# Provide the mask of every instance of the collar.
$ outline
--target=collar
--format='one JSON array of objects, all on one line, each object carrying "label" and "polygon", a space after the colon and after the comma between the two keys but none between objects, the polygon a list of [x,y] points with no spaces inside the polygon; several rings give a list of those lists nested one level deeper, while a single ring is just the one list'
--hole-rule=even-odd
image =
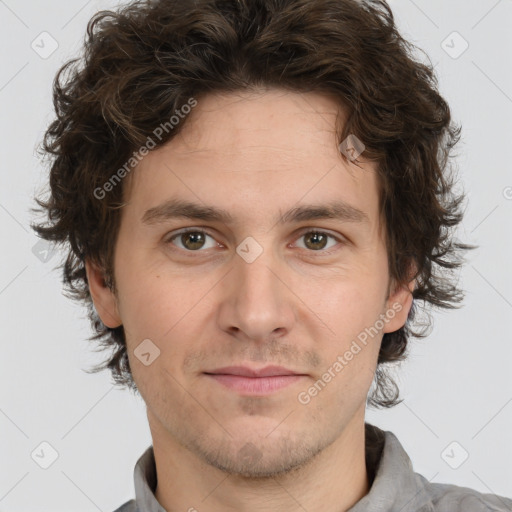
[{"label": "collar", "polygon": [[409,512],[413,510],[417,512],[434,512],[434,507],[427,487],[428,481],[421,475],[415,473],[410,459],[397,437],[391,431],[384,431],[373,425],[365,423],[366,464],[370,486],[370,491],[346,512]]}]

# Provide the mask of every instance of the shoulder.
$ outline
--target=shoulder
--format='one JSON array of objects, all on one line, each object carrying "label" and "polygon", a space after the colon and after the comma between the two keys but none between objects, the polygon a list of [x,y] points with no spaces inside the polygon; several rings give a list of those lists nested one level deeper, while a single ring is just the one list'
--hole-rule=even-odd
[{"label": "shoulder", "polygon": [[136,501],[133,499],[128,501],[121,506],[113,512],[139,512],[138,507],[137,509]]},{"label": "shoulder", "polygon": [[398,439],[392,432],[383,430],[373,425],[366,423],[366,458],[367,468],[371,468],[374,476],[370,492],[354,506],[351,512],[385,511],[392,512],[512,512],[512,499],[499,495],[482,493],[470,488],[446,483],[433,483],[426,479],[421,473],[415,472],[410,458]]},{"label": "shoulder", "polygon": [[470,488],[457,486],[451,484],[431,483],[422,477],[425,485],[424,489],[428,496],[433,507],[431,512],[512,512],[512,499],[493,494],[481,493]]}]

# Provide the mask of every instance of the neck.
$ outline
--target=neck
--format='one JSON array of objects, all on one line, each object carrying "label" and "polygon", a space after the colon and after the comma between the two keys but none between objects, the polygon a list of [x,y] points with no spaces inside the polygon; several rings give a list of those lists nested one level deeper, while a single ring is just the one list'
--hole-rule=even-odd
[{"label": "neck", "polygon": [[234,474],[229,474],[209,465],[174,440],[160,425],[150,422],[152,433],[158,484],[154,496],[167,512],[176,512],[186,510],[192,512],[207,509],[211,512],[257,512],[270,509],[286,512],[335,510],[341,512],[347,511],[369,492],[370,485],[365,462],[364,413],[362,419],[355,417],[335,441],[302,467],[275,477],[263,478],[249,478]]}]

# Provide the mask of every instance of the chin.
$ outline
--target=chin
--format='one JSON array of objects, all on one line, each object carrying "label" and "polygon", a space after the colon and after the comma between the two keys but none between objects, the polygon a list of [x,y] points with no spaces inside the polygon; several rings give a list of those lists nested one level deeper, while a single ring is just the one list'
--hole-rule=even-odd
[{"label": "chin", "polygon": [[310,463],[315,456],[322,451],[325,446],[320,440],[308,444],[302,439],[289,436],[269,439],[268,437],[255,436],[253,440],[250,436],[245,435],[243,439],[225,441],[214,448],[201,446],[195,443],[192,449],[203,461],[227,474],[247,479],[269,479],[298,470]]}]

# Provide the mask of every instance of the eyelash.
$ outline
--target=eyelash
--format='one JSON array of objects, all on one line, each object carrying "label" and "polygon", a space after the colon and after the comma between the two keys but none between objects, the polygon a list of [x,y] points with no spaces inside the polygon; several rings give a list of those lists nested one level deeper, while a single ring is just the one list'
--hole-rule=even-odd
[{"label": "eyelash", "polygon": [[[215,237],[205,229],[196,227],[189,228],[186,228],[175,233],[165,239],[165,244],[173,245],[172,241],[181,235],[192,232],[193,233],[201,233],[210,237],[213,238]],[[343,240],[335,236],[328,232],[318,229],[311,229],[299,233],[297,240],[309,234],[319,234],[324,235],[334,240],[343,245],[347,243]],[[317,253],[320,255],[329,255],[337,249],[335,247],[327,250],[318,250],[318,251],[303,249],[308,252],[313,253]],[[182,249],[178,247],[174,247],[173,249],[187,253],[196,253],[206,251],[200,249],[193,251]]]}]

